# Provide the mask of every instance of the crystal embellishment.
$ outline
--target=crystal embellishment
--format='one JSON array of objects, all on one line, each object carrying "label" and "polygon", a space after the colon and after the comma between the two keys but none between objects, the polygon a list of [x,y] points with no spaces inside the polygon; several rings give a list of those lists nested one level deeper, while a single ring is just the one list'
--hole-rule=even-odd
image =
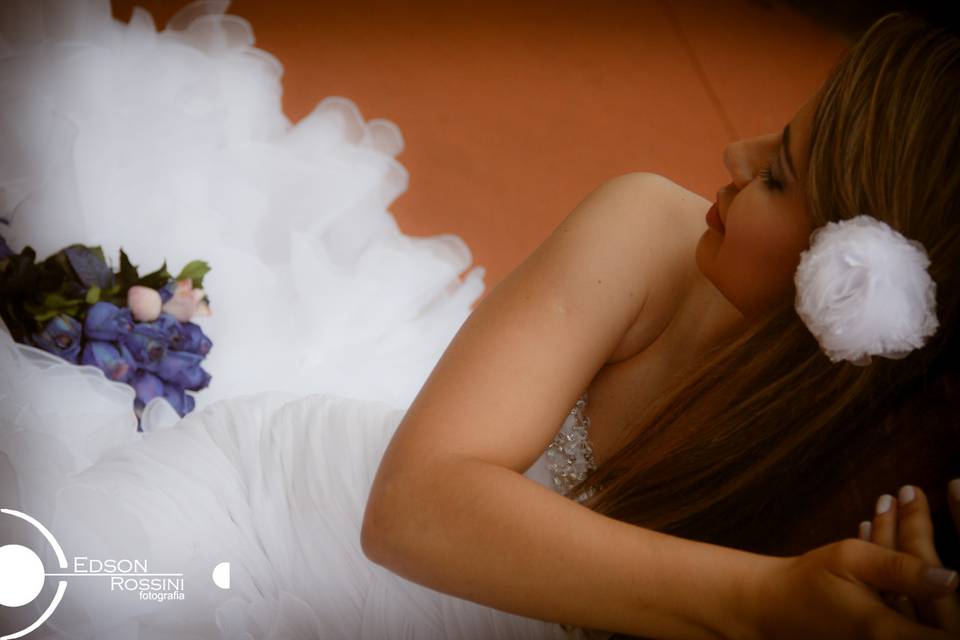
[{"label": "crystal embellishment", "polygon": [[[569,413],[574,416],[574,421],[570,429],[562,428],[547,448],[547,467],[552,475],[554,484],[565,494],[586,477],[587,473],[597,468],[588,436],[590,420],[583,412],[587,402],[586,390]],[[576,502],[582,502],[596,493],[596,487],[590,487],[576,498]]]}]

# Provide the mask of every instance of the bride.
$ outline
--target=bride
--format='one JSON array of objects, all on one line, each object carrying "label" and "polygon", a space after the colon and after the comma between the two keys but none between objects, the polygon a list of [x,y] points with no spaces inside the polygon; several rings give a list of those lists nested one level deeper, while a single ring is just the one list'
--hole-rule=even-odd
[{"label": "bride", "polygon": [[[140,105],[150,120],[97,120],[96,93],[77,103],[78,145],[43,165],[56,168],[75,158],[82,210],[56,211],[51,199],[22,197],[10,230],[23,245],[40,233],[50,250],[73,241],[138,243],[143,255],[176,249],[181,260],[204,256],[223,272],[220,297],[212,281],[215,351],[233,355],[215,401],[176,421],[156,410],[137,434],[128,388],[0,335],[0,500],[46,524],[73,563],[61,570],[44,540],[17,521],[4,520],[0,540],[21,542],[43,555],[51,577],[32,603],[2,609],[4,633],[25,628],[49,608],[57,582],[69,584],[51,616],[31,636],[50,638],[531,638],[606,637],[616,632],[657,637],[947,637],[889,610],[872,588],[928,599],[949,594],[957,579],[940,586],[923,581],[928,560],[852,539],[782,558],[753,534],[769,502],[815,490],[836,493],[838,477],[822,466],[844,452],[921,372],[940,368],[955,338],[957,237],[947,163],[934,152],[958,140],[957,121],[940,117],[940,106],[954,104],[959,83],[933,84],[958,40],[913,21],[891,18],[875,25],[781,134],[735,143],[724,154],[733,179],[704,223],[705,200],[654,174],[630,174],[608,181],[588,196],[532,255],[471,313],[407,408],[404,391],[417,376],[413,369],[381,371],[374,395],[357,367],[338,377],[348,357],[376,363],[386,341],[392,363],[408,352],[426,362],[430,352],[400,349],[446,326],[477,292],[457,293],[448,276],[377,298],[371,288],[417,252],[373,223],[377,195],[338,224],[295,209],[283,223],[254,208],[268,190],[251,188],[262,171],[291,167],[281,149],[327,170],[399,150],[385,127],[353,144],[332,144],[333,121],[319,116],[288,134],[265,102],[244,110],[258,92],[214,94],[200,82],[188,85],[195,93],[157,90],[211,65],[214,53],[252,47],[218,2],[187,6],[169,40],[158,38],[142,12],[95,47],[80,47],[85,32],[72,31],[46,62],[83,54],[87,63],[107,64],[106,45],[169,61],[135,91],[113,82],[125,99],[152,98]],[[869,367],[828,359],[792,304],[793,276],[812,232],[863,209],[926,248],[937,293],[938,331],[904,360],[873,359]],[[335,283],[345,297],[355,288],[387,310],[356,328],[348,305],[296,305],[276,292],[263,307],[297,312],[284,329],[326,319],[330,308],[351,354],[318,332],[276,336],[280,349],[271,353],[250,336],[273,336],[236,301],[253,289],[263,295],[305,266],[317,277],[386,260],[395,262]],[[158,147],[173,134],[203,154],[148,154],[170,172],[195,161],[149,201],[142,183],[103,180],[129,140]],[[141,559],[148,571],[181,576],[183,598],[158,601],[77,572],[77,560]],[[462,265],[463,248],[451,243],[424,250],[420,267]],[[38,193],[65,174],[54,171],[41,180],[3,182],[9,193]],[[405,340],[390,343],[382,330],[403,309]],[[207,246],[181,234],[191,224],[230,246]],[[170,205],[180,193],[208,200],[200,213]],[[268,59],[236,56],[220,81]],[[190,97],[187,118],[162,101],[172,95]],[[133,194],[142,198],[142,210],[108,209]],[[106,22],[94,12],[71,24],[87,30]],[[848,169],[833,152],[849,148],[860,152]],[[193,137],[179,132],[195,116],[204,122]],[[227,588],[210,574],[229,562]],[[864,111],[899,97],[901,109]],[[914,161],[908,174],[895,163],[906,151]],[[331,185],[320,197],[349,200]],[[234,188],[247,197],[215,202]],[[913,125],[906,143],[891,134]],[[293,281],[307,294],[310,276]],[[275,165],[251,164],[268,155]]]},{"label": "bride", "polygon": [[[823,585],[819,622],[780,608],[775,598],[794,592],[787,582],[797,563],[671,538],[650,530],[760,551],[774,549],[783,540],[762,538],[749,530],[777,531],[760,521],[769,502],[819,492],[821,499],[837,491],[844,453],[867,439],[913,381],[944,368],[954,342],[960,232],[953,197],[953,155],[933,153],[960,145],[960,120],[941,111],[959,88],[958,38],[890,15],[872,28],[782,132],[728,145],[724,158],[732,178],[702,222],[706,201],[655,174],[632,174],[609,181],[583,201],[535,252],[480,304],[450,345],[396,430],[373,483],[363,528],[364,550],[378,563],[422,584],[512,612],[589,627],[659,637],[864,637],[898,624],[882,610],[862,629],[839,611],[860,599],[846,584]],[[927,248],[933,282],[918,281],[916,297],[901,303],[883,293],[864,294],[860,277],[882,292],[884,275],[862,274],[871,261],[893,259],[896,274],[911,270],[870,243],[867,222],[840,240],[845,266],[823,249],[797,269],[812,233],[860,213],[888,222]],[[590,439],[564,444],[574,450],[558,481],[574,501],[564,500],[521,478],[550,440],[561,407],[571,406],[580,394]],[[801,556],[807,564],[848,562],[851,573],[874,550],[843,543]],[[896,340],[875,337],[883,314],[915,313],[917,334]],[[858,336],[835,336],[834,327],[875,334],[859,345]],[[946,446],[957,454],[955,424]],[[903,358],[936,332],[930,344]],[[742,624],[756,616],[757,629]]]}]

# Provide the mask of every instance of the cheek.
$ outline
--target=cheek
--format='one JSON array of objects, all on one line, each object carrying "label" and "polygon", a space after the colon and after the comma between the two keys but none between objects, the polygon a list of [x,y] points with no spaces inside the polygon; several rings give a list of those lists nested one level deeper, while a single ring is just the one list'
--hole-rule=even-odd
[{"label": "cheek", "polygon": [[788,272],[792,274],[798,264],[800,253],[805,247],[805,234],[786,218],[766,214],[756,217],[747,224],[732,226],[720,250],[722,258],[733,263],[740,263],[742,268],[748,269],[759,275],[765,271]]},{"label": "cheek", "polygon": [[808,228],[801,218],[782,211],[751,211],[741,208],[730,212],[727,233],[722,237],[717,234],[703,237],[697,251],[698,264],[702,264],[701,269],[728,298],[745,313],[749,314],[768,305],[792,290],[794,273],[802,251],[806,248],[809,236]]}]

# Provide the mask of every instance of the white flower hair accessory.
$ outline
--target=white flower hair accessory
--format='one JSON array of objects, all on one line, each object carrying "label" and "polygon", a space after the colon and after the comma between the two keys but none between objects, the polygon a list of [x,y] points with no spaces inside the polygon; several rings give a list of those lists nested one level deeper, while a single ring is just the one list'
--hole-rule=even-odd
[{"label": "white flower hair accessory", "polygon": [[869,215],[859,215],[840,222],[830,222],[812,232],[810,248],[803,252],[795,276],[797,312],[833,363],[845,360],[861,366],[870,365],[872,355],[897,359],[924,345],[926,338],[934,334],[939,326],[936,314],[936,285],[927,271],[930,261],[921,242],[908,239],[885,223]]}]

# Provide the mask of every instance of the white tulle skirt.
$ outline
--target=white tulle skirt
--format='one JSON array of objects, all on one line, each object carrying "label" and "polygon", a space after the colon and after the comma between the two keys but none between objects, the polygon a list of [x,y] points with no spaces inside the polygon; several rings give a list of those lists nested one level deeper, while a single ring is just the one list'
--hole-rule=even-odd
[{"label": "white tulle skirt", "polygon": [[270,54],[254,47],[251,27],[242,17],[224,14],[228,0],[205,0],[187,5],[157,34],[151,15],[137,6],[128,25],[112,19],[108,0],[6,0],[0,3],[0,215],[12,221],[0,229],[15,252],[30,244],[40,259],[72,243],[99,245],[116,266],[121,246],[143,274],[166,264],[174,275],[192,259],[206,260],[213,268],[203,281],[214,315],[198,321],[215,343],[203,366],[214,374],[210,386],[196,397],[198,408],[217,399],[274,389],[308,394],[321,390],[408,406],[483,289],[483,266],[470,267],[473,255],[460,237],[450,234],[423,238],[403,235],[386,207],[408,188],[408,172],[396,159],[404,144],[399,128],[385,119],[364,120],[352,100],[336,96],[325,99],[293,126],[281,111],[281,64]]},{"label": "white tulle skirt", "polygon": [[[95,367],[77,367],[35,349],[15,344],[6,333],[0,333],[4,415],[19,414],[18,424],[4,423],[0,438],[0,478],[15,478],[15,485],[4,484],[1,496],[5,507],[28,513],[47,525],[70,561],[69,573],[81,557],[83,569],[96,569],[91,560],[140,561],[139,573],[176,574],[184,598],[161,601],[142,599],[140,588],[116,589],[108,576],[70,577],[62,600],[44,626],[29,636],[40,638],[298,638],[306,639],[471,638],[565,638],[561,625],[521,617],[425,588],[368,561],[360,547],[360,532],[366,500],[381,457],[404,411],[382,402],[349,398],[327,393],[304,396],[272,391],[219,401],[191,413],[171,427],[140,434],[124,400],[132,403],[132,389],[107,379]],[[22,521],[8,516],[0,521],[0,537],[38,550],[48,571],[58,563],[50,545]],[[57,579],[49,577],[40,595],[28,606],[6,610],[9,628],[23,628],[39,617],[53,598]],[[229,562],[229,589],[218,587],[212,576],[215,566]]]},{"label": "white tulle skirt", "polygon": [[[402,235],[386,207],[407,188],[407,170],[394,158],[404,147],[399,129],[387,120],[364,121],[350,99],[331,96],[295,126],[280,111],[282,65],[255,46],[249,23],[225,12],[227,0],[208,0],[187,5],[159,34],[148,12],[136,7],[129,25],[113,20],[107,0],[18,1],[0,2],[0,215],[11,222],[0,230],[15,252],[30,244],[41,259],[72,242],[100,246],[114,261],[121,246],[143,273],[166,263],[173,274],[193,258],[207,260],[213,268],[204,281],[214,315],[198,321],[215,344],[204,364],[214,379],[197,397],[197,410],[180,420],[162,400],[150,403],[138,433],[131,388],[108,380],[94,367],[79,367],[0,334],[0,507],[34,517],[48,529],[72,564],[64,569],[47,539],[24,519],[0,512],[0,544],[24,544],[39,555],[47,573],[74,572],[74,559],[143,561],[148,571],[179,582],[182,599],[142,600],[143,589],[116,589],[104,575],[47,576],[39,596],[21,607],[0,607],[1,634],[24,628],[46,611],[61,579],[68,585],[50,618],[29,638],[181,639],[204,638],[564,638],[561,626],[517,616],[426,589],[369,562],[360,550],[360,527],[369,488],[386,445],[410,402],[483,290],[483,268],[470,268],[471,252],[456,235],[416,238]],[[229,562],[229,589],[213,582],[213,570]]]}]

